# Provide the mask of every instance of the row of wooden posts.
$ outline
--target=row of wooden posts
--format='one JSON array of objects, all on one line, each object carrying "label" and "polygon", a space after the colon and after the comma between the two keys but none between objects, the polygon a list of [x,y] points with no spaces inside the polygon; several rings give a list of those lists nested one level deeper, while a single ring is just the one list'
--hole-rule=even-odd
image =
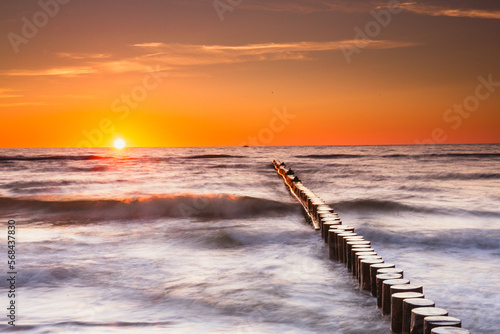
[{"label": "row of wooden posts", "polygon": [[326,203],[303,184],[291,169],[286,168],[285,163],[275,160],[273,164],[280,176],[282,176],[291,193],[303,207],[306,218],[313,227],[321,232],[321,236],[328,246],[330,259],[344,264],[347,269],[359,283],[360,290],[369,292],[372,296],[377,298],[377,304],[383,315],[391,316],[391,329],[393,333],[426,334],[455,334],[470,333],[468,330],[461,328],[461,320],[455,317],[451,317],[445,309],[436,307],[434,301],[425,297],[422,285],[410,283],[410,279],[404,278],[403,270],[398,268],[392,263],[386,263],[376,252],[372,246],[371,242],[356,233],[354,227],[343,224],[338,214]]}]

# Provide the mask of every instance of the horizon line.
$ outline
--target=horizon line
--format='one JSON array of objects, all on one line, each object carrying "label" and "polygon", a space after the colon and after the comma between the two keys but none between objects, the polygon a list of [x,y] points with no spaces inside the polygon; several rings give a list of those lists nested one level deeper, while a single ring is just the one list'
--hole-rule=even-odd
[{"label": "horizon line", "polygon": [[322,144],[300,145],[277,145],[255,146],[242,146],[238,145],[222,146],[132,146],[121,149],[117,149],[112,146],[88,147],[60,147],[56,146],[38,147],[0,147],[0,150],[15,149],[107,149],[120,150],[144,148],[251,148],[256,147],[260,148],[287,147],[334,147],[357,146],[429,146],[464,145],[500,145],[500,142],[481,142],[477,143],[449,143],[419,144],[415,143],[407,144]]}]

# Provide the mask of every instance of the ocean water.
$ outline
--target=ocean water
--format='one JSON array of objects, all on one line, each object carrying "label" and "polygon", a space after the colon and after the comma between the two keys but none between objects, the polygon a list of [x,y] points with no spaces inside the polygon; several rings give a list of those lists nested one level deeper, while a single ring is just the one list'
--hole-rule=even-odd
[{"label": "ocean water", "polygon": [[[342,265],[329,261],[325,245],[316,231],[306,224],[301,210],[270,163],[275,159],[285,161],[308,187],[334,207],[345,224],[351,225],[372,244],[385,261],[395,263],[412,282],[423,285],[425,295],[463,321],[463,326],[473,333],[500,333],[500,145],[447,145],[439,146],[252,147],[248,148],[142,148],[119,150],[109,149],[0,149],[0,217],[2,224],[0,235],[3,278],[7,271],[7,220],[15,219],[17,227],[17,327],[7,326],[7,317],[0,324],[0,331],[34,333],[390,333],[389,318],[381,316],[373,297],[359,290],[357,283]],[[7,307],[7,285],[4,278],[0,288],[2,304]]]}]

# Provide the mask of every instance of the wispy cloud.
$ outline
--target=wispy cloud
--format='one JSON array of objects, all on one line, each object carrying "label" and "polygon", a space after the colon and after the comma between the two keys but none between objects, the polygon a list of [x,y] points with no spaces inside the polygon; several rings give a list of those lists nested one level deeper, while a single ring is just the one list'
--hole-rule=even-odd
[{"label": "wispy cloud", "polygon": [[133,72],[144,72],[146,66],[139,56],[139,58],[125,59],[120,60],[106,61],[98,63],[94,63],[92,67],[102,72],[122,73]]},{"label": "wispy cloud", "polygon": [[22,97],[22,95],[20,95],[19,96],[18,91],[11,89],[0,88],[0,99],[9,98],[15,98]]},{"label": "wispy cloud", "polygon": [[315,0],[296,0],[294,1],[284,0],[278,1],[247,1],[238,7],[252,10],[282,12],[288,12],[306,14],[321,12],[331,12],[335,11],[342,12],[359,12],[368,11],[373,8],[374,1],[353,1],[339,0],[335,1]]},{"label": "wispy cloud", "polygon": [[15,102],[13,103],[0,103],[0,107],[13,107],[30,106],[44,106],[48,104],[44,102]]},{"label": "wispy cloud", "polygon": [[71,77],[75,77],[80,75],[96,73],[98,71],[93,68],[85,66],[78,66],[74,67],[61,67],[44,69],[26,70],[15,70],[3,72],[4,75],[9,76],[52,76]]},{"label": "wispy cloud", "polygon": [[9,98],[15,98],[22,97],[22,95],[5,94],[4,94],[0,94],[0,99]]},{"label": "wispy cloud", "polygon": [[105,59],[110,58],[113,56],[109,54],[98,54],[78,53],[56,53],[57,56],[61,58],[65,58],[77,60],[99,59]]},{"label": "wispy cloud", "polygon": [[[307,60],[312,59],[309,53],[323,51],[334,51],[350,45],[359,44],[359,41],[349,40],[345,41],[307,42],[279,43],[271,43],[240,45],[233,46],[223,45],[197,45],[175,44],[151,43],[139,44],[133,45],[149,52],[143,58],[151,58],[166,65],[175,66],[222,64],[230,64],[261,61],[290,60]],[[366,48],[381,49],[385,49],[405,47],[416,45],[413,43],[382,40],[375,40],[367,44]]]},{"label": "wispy cloud", "polygon": [[[388,7],[390,0],[360,0],[356,1],[348,0],[337,0],[333,1],[319,0],[296,0],[292,1],[286,0],[267,1],[261,0],[256,0],[252,1],[245,1],[238,7],[250,10],[298,13],[303,14],[307,14],[319,12],[367,13],[373,10]],[[471,0],[467,7],[457,8],[452,1],[448,7],[442,5],[442,2],[436,2],[436,4],[432,4],[433,1],[425,3],[414,1],[400,1],[400,7],[409,12],[422,15],[437,16],[462,17],[484,19],[500,19],[500,10],[486,10],[474,8],[477,4]]]},{"label": "wispy cloud", "polygon": [[[238,45],[203,45],[153,42],[131,45],[139,51],[137,56],[123,59],[103,57],[79,59],[69,54],[63,54],[65,58],[69,57],[78,61],[81,66],[72,66],[25,70],[13,70],[0,73],[6,76],[55,76],[72,78],[101,73],[121,73],[144,72],[149,68],[160,64],[163,70],[173,70],[196,66],[224,64],[236,64],[240,63],[289,60],[300,61],[312,60],[317,52],[335,51],[353,45],[359,45],[360,41],[356,40],[314,42],[308,41],[284,43],[269,43]],[[414,46],[416,43],[384,40],[373,40],[366,44],[365,48],[376,49],[388,49]]]},{"label": "wispy cloud", "polygon": [[140,44],[136,44],[132,46],[141,47],[159,47],[163,45],[163,43],[142,43]]},{"label": "wispy cloud", "polygon": [[50,98],[63,99],[76,99],[89,100],[97,98],[95,97],[97,96],[89,95],[75,95],[68,94],[64,95],[39,95],[40,98],[45,98],[52,99]]},{"label": "wispy cloud", "polygon": [[461,17],[466,18],[494,19],[500,19],[500,11],[491,11],[475,9],[456,9],[443,7],[439,6],[431,5],[420,4],[416,2],[407,2],[400,5],[404,10],[423,15],[436,16]]}]

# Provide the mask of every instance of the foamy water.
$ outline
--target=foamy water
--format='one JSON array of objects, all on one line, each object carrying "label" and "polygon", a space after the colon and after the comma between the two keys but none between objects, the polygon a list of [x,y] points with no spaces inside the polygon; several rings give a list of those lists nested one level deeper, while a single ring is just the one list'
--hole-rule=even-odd
[{"label": "foamy water", "polygon": [[[500,145],[451,145],[435,147],[389,146],[329,147],[133,149],[122,151],[103,149],[24,149],[0,150],[0,204],[2,221],[16,219],[18,244],[18,328],[27,333],[112,333],[116,332],[229,333],[388,333],[390,326],[387,318],[381,316],[373,298],[359,290],[357,284],[341,265],[329,261],[323,240],[305,222],[298,206],[270,164],[274,158],[285,161],[308,187],[334,207],[345,223],[356,227],[357,233],[366,237],[386,262],[395,262],[412,282],[423,285],[425,295],[463,321],[463,326],[475,333],[497,333],[500,326],[500,208]],[[1,286],[2,300],[7,303],[6,286]],[[5,250],[6,227],[1,235],[2,246]],[[0,329],[11,330],[4,320]]]}]

